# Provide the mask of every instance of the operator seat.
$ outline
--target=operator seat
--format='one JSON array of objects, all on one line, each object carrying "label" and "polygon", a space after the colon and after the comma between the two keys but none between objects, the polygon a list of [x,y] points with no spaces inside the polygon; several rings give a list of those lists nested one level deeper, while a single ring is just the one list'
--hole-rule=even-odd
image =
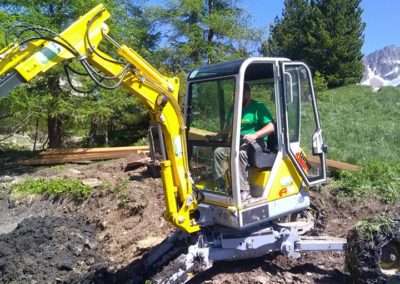
[{"label": "operator seat", "polygon": [[262,169],[267,168],[271,168],[274,162],[277,155],[278,150],[276,130],[276,124],[277,123],[273,122],[275,131],[268,136],[267,142],[263,141],[262,139],[258,139],[250,143],[247,149],[248,161],[250,166],[253,167]]}]

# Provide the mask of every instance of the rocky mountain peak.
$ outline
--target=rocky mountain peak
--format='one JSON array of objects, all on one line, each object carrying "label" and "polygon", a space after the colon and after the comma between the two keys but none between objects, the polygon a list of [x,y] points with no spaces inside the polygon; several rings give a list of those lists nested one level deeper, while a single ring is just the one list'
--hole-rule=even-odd
[{"label": "rocky mountain peak", "polygon": [[363,61],[365,68],[364,76],[361,83],[363,85],[370,85],[373,89],[378,89],[383,86],[395,86],[400,87],[400,48],[393,45],[391,45],[376,51],[364,57]]}]

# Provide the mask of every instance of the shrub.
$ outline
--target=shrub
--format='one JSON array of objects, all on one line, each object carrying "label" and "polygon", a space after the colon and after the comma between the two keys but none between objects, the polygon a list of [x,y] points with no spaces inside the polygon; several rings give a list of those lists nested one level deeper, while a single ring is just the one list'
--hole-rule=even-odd
[{"label": "shrub", "polygon": [[314,88],[317,93],[322,93],[327,91],[328,89],[327,82],[324,76],[318,71],[316,71],[313,80]]}]

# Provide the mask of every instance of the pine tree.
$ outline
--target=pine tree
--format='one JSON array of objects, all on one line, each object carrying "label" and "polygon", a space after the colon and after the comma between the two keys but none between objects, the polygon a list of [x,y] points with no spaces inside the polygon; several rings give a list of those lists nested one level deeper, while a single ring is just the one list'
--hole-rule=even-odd
[{"label": "pine tree", "polygon": [[306,34],[308,27],[310,16],[310,8],[307,0],[286,0],[284,3],[284,7],[282,15],[282,18],[276,17],[275,21],[270,27],[270,37],[262,46],[262,53],[266,56],[283,57],[287,57],[294,60],[299,60],[304,59],[304,48],[307,43]]},{"label": "pine tree", "polygon": [[182,70],[187,71],[205,63],[209,64],[231,59],[244,57],[249,55],[248,47],[260,38],[260,32],[249,28],[250,22],[250,17],[246,11],[238,7],[237,1],[217,0],[169,0],[165,6],[167,8],[159,7],[155,7],[153,14],[155,15],[155,21],[163,25],[163,29],[161,30],[168,42],[165,53],[167,58],[166,62],[171,68],[175,72]]},{"label": "pine tree", "polygon": [[363,33],[365,25],[362,21],[362,9],[359,7],[361,0],[286,0],[283,11],[282,18],[277,18],[270,28],[270,37],[263,45],[262,51],[265,55],[288,57],[293,60],[301,60],[306,62],[311,68],[313,72],[319,71],[326,80],[329,87],[335,87],[359,82],[363,73],[362,57]]},{"label": "pine tree", "polygon": [[319,70],[326,78],[330,87],[335,87],[359,82],[363,74],[362,54],[361,49],[364,41],[363,34],[365,25],[362,21],[362,9],[359,7],[361,0],[315,0],[315,10],[316,16],[314,16],[315,28],[319,28],[319,33],[315,32],[309,37],[316,36],[311,45],[314,48],[309,53],[310,62],[316,70]]}]

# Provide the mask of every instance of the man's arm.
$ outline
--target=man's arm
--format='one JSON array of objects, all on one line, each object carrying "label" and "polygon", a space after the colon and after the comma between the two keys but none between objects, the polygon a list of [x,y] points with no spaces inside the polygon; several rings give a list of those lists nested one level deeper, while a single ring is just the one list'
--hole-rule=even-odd
[{"label": "man's arm", "polygon": [[246,144],[250,143],[255,140],[269,135],[271,134],[275,131],[274,126],[275,125],[271,122],[269,122],[263,127],[254,133],[252,134],[246,134],[243,138],[243,139]]}]

